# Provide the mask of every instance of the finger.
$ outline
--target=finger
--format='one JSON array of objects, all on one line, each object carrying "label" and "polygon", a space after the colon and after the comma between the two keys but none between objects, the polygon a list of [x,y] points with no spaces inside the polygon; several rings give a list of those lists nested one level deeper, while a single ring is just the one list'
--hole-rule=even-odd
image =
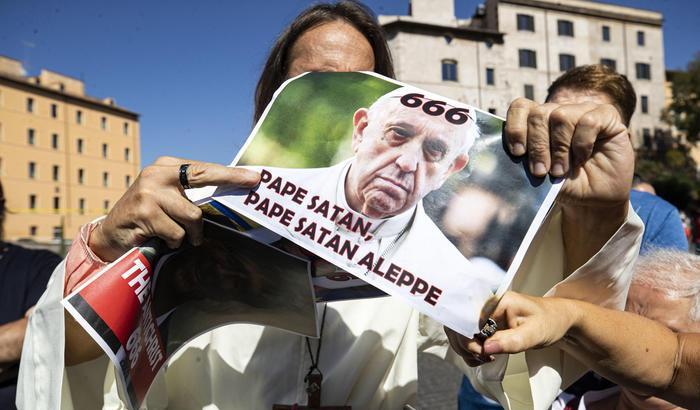
[{"label": "finger", "polygon": [[[445,328],[445,332],[452,348],[458,355],[462,357],[466,364],[471,367],[476,367],[495,360],[494,356],[487,355],[475,354],[469,351],[464,345],[467,345],[466,341],[473,341],[457,333],[446,327]],[[475,348],[472,345],[471,348]]]},{"label": "finger", "polygon": [[167,215],[184,228],[190,243],[194,246],[200,245],[203,239],[202,226],[202,213],[201,209],[182,196],[179,192],[169,192],[163,194],[157,198],[159,206]]},{"label": "finger", "polygon": [[611,138],[622,133],[626,133],[626,128],[620,119],[619,112],[612,106],[608,104],[604,105],[600,105],[584,113],[577,122],[571,145],[573,153],[574,161],[577,166],[582,164],[592,156],[596,141]]},{"label": "finger", "polygon": [[[213,185],[216,186],[229,185],[246,188],[256,186],[260,180],[260,174],[252,170],[236,167],[227,167],[222,165],[209,163],[192,163],[188,169],[188,181],[191,187],[200,187]],[[175,171],[177,180],[179,181],[179,167]]]},{"label": "finger", "polygon": [[498,331],[490,338],[485,341],[484,346],[484,354],[491,355],[508,353],[509,354],[522,352],[541,345],[544,342],[538,339],[536,328],[529,322],[515,328]]},{"label": "finger", "polygon": [[576,128],[575,125],[581,115],[581,111],[574,106],[568,105],[562,105],[552,111],[549,116],[549,127],[551,158],[551,174],[555,177],[562,177],[570,170],[570,159],[571,153],[570,148],[572,139]]},{"label": "finger", "polygon": [[164,240],[167,246],[171,249],[176,249],[180,247],[182,243],[186,233],[183,227],[181,226],[168,216],[160,207],[158,210],[153,212],[148,218],[148,230],[153,234],[150,236],[155,236]]},{"label": "finger", "polygon": [[541,177],[545,176],[549,171],[551,163],[549,131],[549,114],[558,106],[552,103],[535,106],[530,109],[527,121],[527,147],[529,167],[531,173],[536,176]]},{"label": "finger", "polygon": [[170,156],[162,156],[157,158],[153,165],[164,166],[178,166],[186,164],[198,163],[202,161],[191,160]]},{"label": "finger", "polygon": [[533,101],[523,98],[518,98],[512,102],[508,109],[504,131],[504,136],[509,150],[512,155],[519,156],[526,154],[527,134],[527,120],[530,108],[537,105]]}]

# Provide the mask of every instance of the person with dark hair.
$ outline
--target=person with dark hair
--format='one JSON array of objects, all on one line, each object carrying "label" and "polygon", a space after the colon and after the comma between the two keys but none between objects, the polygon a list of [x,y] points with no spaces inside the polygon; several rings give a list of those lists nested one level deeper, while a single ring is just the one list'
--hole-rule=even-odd
[{"label": "person with dark hair", "polygon": [[18,378],[19,361],[29,316],[33,308],[46,288],[46,284],[54,269],[62,260],[59,256],[49,251],[29,249],[4,242],[3,231],[5,216],[5,199],[1,181],[0,184],[0,409],[10,409],[15,408],[15,394]]},{"label": "person with dark hair", "polygon": [[[254,121],[259,120],[277,88],[286,80],[308,71],[372,71],[390,78],[394,77],[393,61],[381,27],[377,24],[375,16],[369,8],[359,2],[345,0],[334,3],[322,3],[304,10],[278,37],[270,52],[256,87]],[[368,45],[371,49],[373,61],[361,59],[366,55],[360,51]],[[352,38],[343,39],[340,31],[348,31]],[[313,53],[308,53],[313,46]]]},{"label": "person with dark hair", "polygon": [[[190,409],[208,406],[220,408],[293,408],[294,403],[317,403],[366,409],[393,409],[415,404],[417,377],[417,349],[453,358],[441,326],[423,317],[401,300],[389,297],[330,303],[323,307],[321,339],[313,341],[273,328],[239,324],[216,329],[189,342],[168,365],[146,399],[146,406]],[[149,238],[159,237],[174,249],[186,238],[195,246],[202,241],[201,211],[183,197],[184,189],[208,185],[255,186],[260,175],[243,169],[172,158],[162,158],[145,169],[104,220],[84,226],[68,255],[64,280],[54,280],[41,307],[46,314],[29,323],[33,334],[30,352],[23,357],[18,403],[25,408],[55,409],[62,400],[71,400],[60,392],[66,364],[78,364],[101,355],[101,351],[72,319],[51,321],[62,310],[54,308],[64,296],[110,261]],[[391,75],[391,61],[385,49],[381,30],[367,10],[355,2],[342,2],[330,7],[351,8],[356,12],[323,19],[314,15],[329,15],[327,3],[312,6],[291,24],[300,28],[286,30],[290,37],[273,50],[264,71],[275,71],[273,78],[262,78],[257,103],[262,107],[270,96],[265,87],[305,71],[345,71],[382,70]],[[559,265],[566,261],[573,269],[587,262],[605,243],[612,244],[608,255],[623,259],[641,233],[632,212],[628,215],[626,185],[595,168],[585,174],[592,183],[580,178],[563,191],[568,198],[577,198],[567,209],[562,223],[551,223],[548,229],[575,241],[578,234],[594,238],[577,248],[565,248],[559,240],[537,248],[534,252],[552,262],[543,271],[560,272]],[[98,381],[97,394],[83,381],[74,397],[94,396],[93,408],[105,400],[121,404],[111,371],[105,383],[93,374],[81,380]],[[573,106],[570,119],[575,123],[587,112],[594,124],[609,123],[609,111]],[[618,147],[610,171],[618,179],[629,171],[618,159],[626,159],[632,150],[623,144]],[[610,200],[602,223],[595,213],[584,212],[587,206]],[[533,131],[534,141],[525,134],[520,144],[540,144],[544,135]],[[628,265],[624,263],[610,275],[623,278]],[[360,22],[343,16],[364,13]],[[593,269],[601,263],[599,257],[586,268]],[[92,369],[88,363],[72,369]],[[609,132],[620,132],[615,122]],[[615,292],[616,282],[606,287]],[[537,168],[538,177],[548,173]],[[581,161],[596,164],[585,156]],[[601,278],[601,287],[606,285],[607,278]],[[523,124],[515,118],[511,124]],[[626,235],[614,235],[621,229]],[[373,22],[363,27],[361,21]],[[60,268],[55,275],[64,275]]]}]

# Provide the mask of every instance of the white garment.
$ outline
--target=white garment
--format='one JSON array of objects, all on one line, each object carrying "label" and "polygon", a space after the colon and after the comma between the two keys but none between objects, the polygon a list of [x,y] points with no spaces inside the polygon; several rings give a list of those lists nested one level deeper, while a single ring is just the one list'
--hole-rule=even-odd
[{"label": "white garment", "polygon": [[[450,349],[441,325],[428,319],[395,298],[341,302],[329,304],[320,362],[324,377],[322,401],[325,405],[350,404],[356,409],[398,409],[415,401],[417,377],[417,350],[433,353],[467,369],[461,359]],[[275,329],[249,325],[231,325],[214,330],[186,344],[157,379],[147,398],[147,408],[193,409],[269,409],[272,403],[305,402],[303,378],[310,362],[302,338]],[[64,264],[60,264],[29,321],[21,362],[17,402],[20,409],[124,408],[117,393],[112,366],[105,366],[105,358],[64,369],[64,317],[60,301],[63,295]],[[555,284],[549,294],[573,296],[607,306],[622,307],[642,232],[642,223],[631,210],[625,223],[598,254],[568,278],[561,281],[564,261],[559,213],[556,209],[545,231],[535,239],[521,270],[527,283],[513,284],[521,289],[544,293]],[[553,400],[563,380],[569,380],[584,368],[558,350],[546,349],[527,356],[532,376],[529,380],[527,368],[522,369],[526,378],[509,376],[504,384],[511,390],[505,395],[500,381],[485,382],[486,386],[505,404],[517,398],[513,393],[532,392],[536,400],[529,405],[510,408],[546,408]],[[545,407],[546,396],[553,388],[554,393]]]},{"label": "white garment", "polygon": [[[581,398],[577,406],[574,410],[586,410],[591,404],[609,397],[620,393],[620,389],[617,385],[610,388],[598,391],[592,391],[584,394]],[[566,406],[575,396],[565,393],[561,393],[552,405],[551,410],[564,410]]]}]

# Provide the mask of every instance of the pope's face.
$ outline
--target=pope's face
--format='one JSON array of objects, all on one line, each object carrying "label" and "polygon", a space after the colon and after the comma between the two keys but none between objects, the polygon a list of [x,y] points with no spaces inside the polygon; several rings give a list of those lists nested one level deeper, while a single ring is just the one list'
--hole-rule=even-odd
[{"label": "pope's face", "polygon": [[449,175],[459,171],[467,164],[468,158],[462,151],[467,137],[466,126],[458,126],[450,123],[442,116],[433,116],[426,114],[420,109],[405,107],[397,101],[390,101],[369,114],[366,108],[355,112],[354,122],[353,147],[355,158],[346,181],[346,191],[348,202],[353,209],[373,218],[385,218],[399,214],[411,208],[428,193],[440,187]]}]

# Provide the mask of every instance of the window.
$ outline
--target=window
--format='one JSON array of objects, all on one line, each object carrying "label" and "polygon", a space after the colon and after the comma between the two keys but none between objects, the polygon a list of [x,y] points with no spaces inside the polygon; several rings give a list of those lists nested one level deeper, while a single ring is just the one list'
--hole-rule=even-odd
[{"label": "window", "polygon": [[81,110],[77,110],[76,113],[76,123],[78,124],[82,124],[83,120],[82,112]]},{"label": "window", "polygon": [[103,116],[102,118],[101,116],[100,125],[102,130],[106,130],[107,128],[107,118]]},{"label": "window", "polygon": [[28,129],[27,137],[27,141],[28,145],[35,145],[35,130],[31,128]]},{"label": "window", "polygon": [[54,212],[58,212],[60,209],[60,197],[53,197],[53,208]]},{"label": "window", "polygon": [[63,239],[63,234],[62,236],[63,230],[61,226],[54,226],[53,229],[53,239],[59,240]]},{"label": "window", "polygon": [[54,133],[53,133],[51,137],[51,146],[53,150],[58,149],[58,134]]},{"label": "window", "polygon": [[489,85],[495,85],[495,73],[493,68],[486,68],[486,84]]},{"label": "window", "polygon": [[600,64],[608,67],[614,70],[616,70],[616,60],[607,58],[602,58],[601,57]]},{"label": "window", "polygon": [[537,68],[536,53],[534,50],[524,49],[519,49],[519,63],[520,67]]},{"label": "window", "polygon": [[37,235],[37,230],[38,232],[37,226],[32,225],[29,229],[29,235],[33,237]]},{"label": "window", "polygon": [[78,183],[82,185],[83,183],[84,185],[85,175],[84,169],[80,168],[79,170],[78,168]]},{"label": "window", "polygon": [[560,36],[565,36],[574,37],[574,26],[572,21],[564,20],[558,20],[557,22],[558,34]]},{"label": "window", "polygon": [[575,67],[576,66],[575,57],[574,55],[566,54],[560,54],[559,57],[559,65],[560,71],[564,72],[569,70]]},{"label": "window", "polygon": [[103,203],[103,209],[105,213],[108,212],[109,208],[109,204],[110,204],[109,200],[104,200]]},{"label": "window", "polygon": [[524,97],[526,98],[534,101],[535,97],[534,96],[534,86],[530,84],[525,84],[524,87]]},{"label": "window", "polygon": [[442,81],[457,81],[457,62],[454,60],[442,60]]},{"label": "window", "polygon": [[491,114],[495,114],[493,115],[497,114],[497,112],[496,108],[488,108],[488,112]]},{"label": "window", "polygon": [[60,176],[60,169],[58,165],[53,165],[52,170],[52,180],[54,181],[58,181]]},{"label": "window", "polygon": [[129,161],[130,159],[130,150],[128,147],[124,149],[124,159],[125,161]]},{"label": "window", "polygon": [[635,64],[636,72],[636,78],[639,79],[643,79],[650,80],[651,78],[650,69],[650,65],[646,63],[637,63]]},{"label": "window", "polygon": [[36,175],[36,163],[34,162],[29,162],[28,165],[28,177],[31,179],[35,179]]},{"label": "window", "polygon": [[103,172],[102,177],[102,183],[104,187],[108,187],[109,177],[109,176],[108,172]]},{"label": "window", "polygon": [[30,97],[28,97],[26,103],[26,108],[27,112],[32,113],[34,112],[34,99]]},{"label": "window", "polygon": [[79,210],[79,214],[83,215],[85,212],[85,206],[86,202],[84,198],[79,198],[78,205]]},{"label": "window", "polygon": [[77,153],[83,153],[84,143],[83,144],[83,139],[77,139],[76,143],[76,147]]},{"label": "window", "polygon": [[643,94],[640,98],[640,104],[641,112],[646,114],[647,113],[649,112],[648,101],[648,96],[644,95]]},{"label": "window", "polygon": [[517,31],[528,31],[535,32],[534,21],[534,17],[530,15],[522,14],[517,14]]},{"label": "window", "polygon": [[107,158],[108,154],[108,144],[104,143],[102,145],[102,156],[103,158]]},{"label": "window", "polygon": [[643,139],[643,143],[646,148],[651,149],[653,144],[652,143],[651,132],[649,128],[643,128],[642,131]]},{"label": "window", "polygon": [[605,42],[610,42],[610,28],[611,27],[604,25],[602,27],[602,40]]},{"label": "window", "polygon": [[37,198],[35,194],[30,194],[29,197],[28,205],[29,209],[36,209],[36,206]]},{"label": "window", "polygon": [[129,188],[131,183],[131,179],[130,175],[126,175],[125,178],[125,187],[128,188]]},{"label": "window", "polygon": [[637,31],[637,42],[638,46],[645,46],[645,32],[641,31]]},{"label": "window", "polygon": [[128,122],[124,122],[123,125],[123,133],[124,135],[128,135],[129,133],[129,124]]},{"label": "window", "polygon": [[58,116],[58,108],[56,104],[51,104],[51,117],[53,118],[57,118]]}]

